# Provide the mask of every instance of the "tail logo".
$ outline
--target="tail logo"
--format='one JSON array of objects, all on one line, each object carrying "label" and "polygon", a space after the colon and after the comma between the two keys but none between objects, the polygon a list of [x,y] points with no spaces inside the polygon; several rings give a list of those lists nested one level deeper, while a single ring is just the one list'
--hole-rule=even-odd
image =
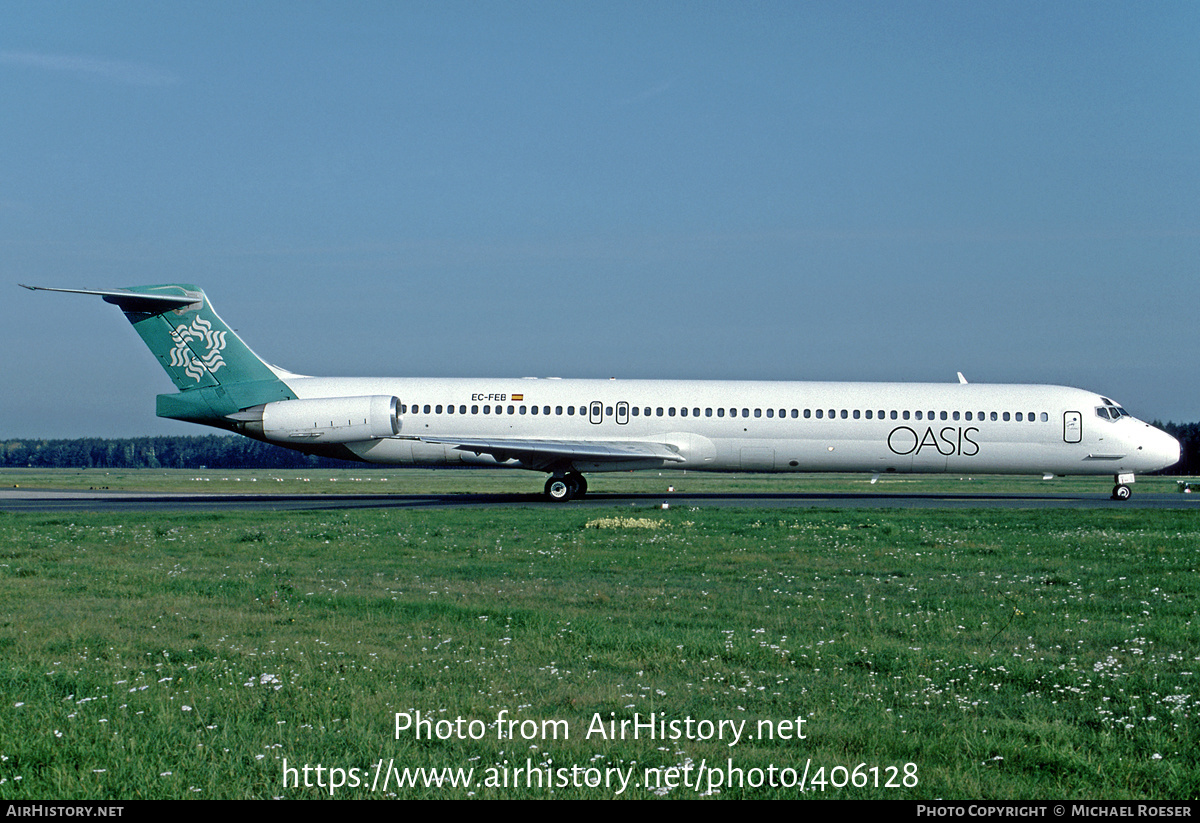
[{"label": "tail logo", "polygon": [[[213,329],[209,322],[197,316],[190,325],[180,325],[170,331],[176,346],[170,352],[170,366],[181,369],[198,383],[206,372],[214,373],[226,364],[221,354],[226,345],[226,332]],[[194,354],[189,344],[193,340],[202,340],[208,351],[200,357]]]}]

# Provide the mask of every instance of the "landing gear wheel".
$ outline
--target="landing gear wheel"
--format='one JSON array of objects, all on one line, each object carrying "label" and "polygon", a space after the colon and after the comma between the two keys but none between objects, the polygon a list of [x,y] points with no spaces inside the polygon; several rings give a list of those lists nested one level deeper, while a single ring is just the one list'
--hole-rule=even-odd
[{"label": "landing gear wheel", "polygon": [[1129,485],[1119,484],[1113,487],[1112,496],[1112,500],[1125,501],[1131,498],[1132,492]]},{"label": "landing gear wheel", "polygon": [[571,499],[581,499],[586,495],[588,486],[586,481],[582,474],[575,472],[571,472],[566,475],[565,479],[572,487],[570,495]]},{"label": "landing gear wheel", "polygon": [[566,502],[572,498],[573,485],[565,477],[550,477],[545,484],[545,494],[548,499],[553,502]]}]

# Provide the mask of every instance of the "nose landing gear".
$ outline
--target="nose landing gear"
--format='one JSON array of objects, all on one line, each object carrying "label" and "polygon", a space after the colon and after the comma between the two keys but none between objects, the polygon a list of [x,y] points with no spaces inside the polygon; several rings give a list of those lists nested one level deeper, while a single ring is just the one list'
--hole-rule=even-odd
[{"label": "nose landing gear", "polygon": [[1118,501],[1125,501],[1130,499],[1132,495],[1132,491],[1129,484],[1133,483],[1135,478],[1132,473],[1123,473],[1114,476],[1115,485],[1112,492],[1111,499]]}]

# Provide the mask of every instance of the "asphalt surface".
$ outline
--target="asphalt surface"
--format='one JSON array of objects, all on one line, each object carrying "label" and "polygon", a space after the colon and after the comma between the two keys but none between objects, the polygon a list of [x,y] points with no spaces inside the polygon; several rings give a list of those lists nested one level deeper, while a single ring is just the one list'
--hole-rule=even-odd
[{"label": "asphalt surface", "polygon": [[589,494],[584,500],[550,504],[541,494],[326,494],[304,495],[251,494],[159,494],[140,492],[0,489],[0,512],[141,512],[326,510],[361,508],[431,509],[457,507],[530,506],[610,508],[614,506],[646,507],[680,507],[849,508],[888,508],[911,509],[935,508],[1034,509],[1200,509],[1200,494],[1134,492],[1132,499],[1122,502],[1112,501],[1107,494],[1030,494],[820,493]]}]

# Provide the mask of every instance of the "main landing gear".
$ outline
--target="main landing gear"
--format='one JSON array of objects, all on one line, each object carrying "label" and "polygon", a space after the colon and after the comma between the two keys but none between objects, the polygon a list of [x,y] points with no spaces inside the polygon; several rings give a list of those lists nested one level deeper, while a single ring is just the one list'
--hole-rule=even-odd
[{"label": "main landing gear", "polygon": [[1115,485],[1112,491],[1111,499],[1117,501],[1125,501],[1130,499],[1132,495],[1132,491],[1129,484],[1134,482],[1134,474],[1118,474],[1114,476]]},{"label": "main landing gear", "polygon": [[582,474],[573,471],[563,474],[555,474],[548,479],[545,486],[545,494],[548,500],[555,502],[565,502],[569,500],[583,498],[587,491],[587,483]]}]

